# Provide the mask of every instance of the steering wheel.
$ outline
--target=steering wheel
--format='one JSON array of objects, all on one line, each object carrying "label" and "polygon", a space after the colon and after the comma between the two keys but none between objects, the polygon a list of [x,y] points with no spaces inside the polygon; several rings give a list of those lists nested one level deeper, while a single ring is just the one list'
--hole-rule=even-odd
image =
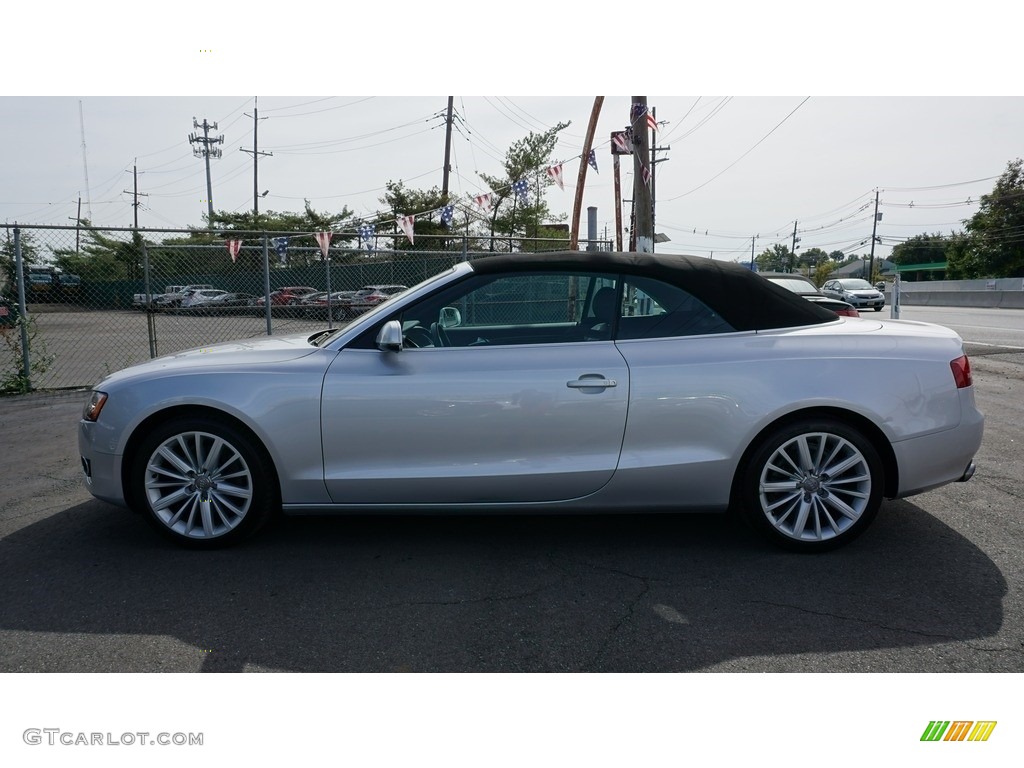
[{"label": "steering wheel", "polygon": [[421,326],[417,325],[407,330],[403,337],[403,344],[408,347],[415,348],[433,347],[435,344],[432,332]]},{"label": "steering wheel", "polygon": [[444,327],[439,323],[436,322],[431,324],[430,329],[430,334],[432,338],[433,346],[438,347],[446,347],[451,346],[450,340]]}]

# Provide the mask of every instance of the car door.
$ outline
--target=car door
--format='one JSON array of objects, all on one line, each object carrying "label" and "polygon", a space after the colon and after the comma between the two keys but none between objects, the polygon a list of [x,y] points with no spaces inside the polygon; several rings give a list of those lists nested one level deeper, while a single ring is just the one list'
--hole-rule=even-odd
[{"label": "car door", "polygon": [[[410,345],[395,353],[357,344],[341,351],[325,377],[322,405],[325,481],[333,502],[340,504],[428,505],[526,503],[571,500],[596,492],[610,480],[616,469],[624,433],[629,393],[629,374],[624,360],[612,341],[586,340],[582,332],[587,296],[592,296],[595,279],[587,274],[506,279],[499,276],[463,289],[461,293],[423,300],[399,314]],[[427,337],[430,325],[448,317],[446,339],[433,346]]]}]

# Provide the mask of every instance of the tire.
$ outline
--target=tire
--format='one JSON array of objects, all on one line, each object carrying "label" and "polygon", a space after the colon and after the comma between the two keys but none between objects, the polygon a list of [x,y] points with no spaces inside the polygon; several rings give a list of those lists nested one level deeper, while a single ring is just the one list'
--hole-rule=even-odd
[{"label": "tire", "polygon": [[253,534],[267,522],[280,505],[275,471],[265,449],[248,434],[224,420],[202,416],[176,419],[157,426],[141,443],[131,468],[130,485],[134,503],[164,536],[182,546],[201,549],[229,546]]},{"label": "tire", "polygon": [[739,499],[744,515],[755,529],[777,545],[790,550],[811,553],[831,550],[849,543],[869,526],[881,506],[884,483],[884,470],[879,454],[870,441],[859,431],[841,422],[813,418],[784,426],[763,437],[741,470]]},{"label": "tire", "polygon": [[879,312],[881,311],[883,307],[881,306],[879,306],[874,308],[874,311]]}]

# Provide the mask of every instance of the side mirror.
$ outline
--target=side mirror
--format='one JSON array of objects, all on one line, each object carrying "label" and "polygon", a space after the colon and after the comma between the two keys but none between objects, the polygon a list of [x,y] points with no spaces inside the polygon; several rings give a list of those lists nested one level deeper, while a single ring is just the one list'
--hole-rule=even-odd
[{"label": "side mirror", "polygon": [[438,323],[441,328],[452,328],[460,326],[462,321],[461,314],[457,308],[447,306],[442,308],[441,307]]},{"label": "side mirror", "polygon": [[383,325],[376,338],[376,346],[382,351],[400,352],[403,347],[403,338],[402,327],[399,321],[393,320],[387,322]]}]

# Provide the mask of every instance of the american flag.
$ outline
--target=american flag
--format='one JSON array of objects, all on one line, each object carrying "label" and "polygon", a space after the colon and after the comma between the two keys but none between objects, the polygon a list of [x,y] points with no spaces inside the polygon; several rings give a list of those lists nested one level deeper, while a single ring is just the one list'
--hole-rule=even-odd
[{"label": "american flag", "polygon": [[596,152],[595,150],[591,149],[588,156],[588,162],[591,167],[596,171],[594,172],[599,172],[597,163]]},{"label": "american flag", "polygon": [[242,244],[242,240],[230,239],[225,242],[233,263],[236,262],[239,251]]},{"label": "american flag", "polygon": [[440,214],[441,223],[447,227],[451,227],[452,225],[454,213],[454,205],[450,204],[442,207]]},{"label": "american flag", "polygon": [[651,112],[647,112],[647,123],[649,127],[653,130],[658,131],[658,124],[654,116]]},{"label": "american flag", "polygon": [[641,174],[643,182],[646,186],[650,186],[651,176],[651,172],[647,166],[643,166]]},{"label": "american flag", "polygon": [[547,174],[556,182],[560,189],[564,190],[564,186],[562,176],[562,164],[558,164],[558,165],[550,167],[546,170]]},{"label": "american flag", "polygon": [[512,188],[513,192],[517,195],[522,205],[525,206],[528,204],[528,186],[526,180],[521,179],[513,183]]},{"label": "american flag", "polygon": [[477,196],[474,199],[475,204],[485,212],[489,212],[491,205],[491,193]]}]

